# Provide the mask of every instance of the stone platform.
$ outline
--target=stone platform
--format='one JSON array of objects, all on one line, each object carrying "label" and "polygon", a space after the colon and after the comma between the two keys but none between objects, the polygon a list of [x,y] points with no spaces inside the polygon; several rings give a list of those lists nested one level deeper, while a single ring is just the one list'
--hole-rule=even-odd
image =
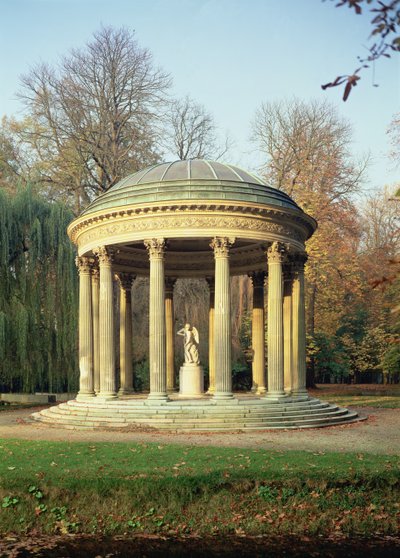
[{"label": "stone platform", "polygon": [[357,413],[314,398],[300,398],[288,397],[283,400],[276,401],[250,395],[239,395],[230,400],[216,400],[208,396],[194,399],[179,397],[174,394],[168,402],[149,401],[142,395],[136,395],[105,402],[96,402],[95,398],[87,402],[73,400],[43,410],[32,415],[33,419],[51,426],[62,427],[69,429],[128,428],[151,428],[158,430],[177,432],[223,431],[313,428],[345,424],[361,420]]}]

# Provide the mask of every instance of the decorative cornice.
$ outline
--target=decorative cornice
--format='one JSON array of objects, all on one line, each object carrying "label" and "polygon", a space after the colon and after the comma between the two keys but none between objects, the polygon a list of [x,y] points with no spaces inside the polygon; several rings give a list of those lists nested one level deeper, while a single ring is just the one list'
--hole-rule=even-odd
[{"label": "decorative cornice", "polygon": [[230,248],[235,242],[235,238],[223,237],[216,237],[210,242],[210,247],[214,250],[214,254],[215,258],[222,257],[228,257]]},{"label": "decorative cornice", "polygon": [[[276,221],[275,225],[286,225],[303,241],[311,235],[316,227],[316,223],[310,216],[288,209],[271,208],[254,204],[220,203],[185,203],[145,206],[135,206],[117,210],[104,211],[102,213],[79,217],[68,226],[68,233],[72,241],[76,244],[79,234],[89,227],[105,224],[112,226],[114,223],[133,218],[135,226],[130,228],[136,230],[147,230],[151,228],[143,226],[138,229],[136,225],[148,219],[140,219],[154,217],[158,219],[162,216],[172,216],[185,213],[195,213],[191,218],[195,218],[200,211],[204,216],[213,215],[217,213],[236,213],[246,216],[259,217],[261,221],[265,219]],[[299,227],[302,232],[298,231]]]}]

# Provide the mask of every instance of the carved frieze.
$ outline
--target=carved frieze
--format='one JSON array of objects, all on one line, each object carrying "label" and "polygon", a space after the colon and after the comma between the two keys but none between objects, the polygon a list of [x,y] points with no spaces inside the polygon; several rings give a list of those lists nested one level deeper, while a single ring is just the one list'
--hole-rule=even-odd
[{"label": "carved frieze", "polygon": [[210,230],[211,235],[214,230],[241,230],[255,233],[259,232],[263,234],[268,233],[286,237],[300,242],[304,242],[304,237],[297,228],[286,223],[279,223],[252,215],[239,214],[235,215],[212,214],[190,215],[178,212],[174,212],[169,215],[157,214],[150,212],[144,216],[134,216],[130,219],[109,222],[104,218],[97,226],[93,226],[79,235],[79,244],[84,245],[97,240],[102,240],[125,234],[159,230],[195,230],[201,229]]}]

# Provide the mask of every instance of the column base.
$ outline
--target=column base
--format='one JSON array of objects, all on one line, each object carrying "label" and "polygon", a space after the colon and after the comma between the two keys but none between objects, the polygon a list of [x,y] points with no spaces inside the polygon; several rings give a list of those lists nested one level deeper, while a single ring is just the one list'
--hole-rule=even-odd
[{"label": "column base", "polygon": [[160,403],[169,401],[168,395],[166,392],[162,392],[156,393],[158,392],[154,393],[150,393],[147,398],[147,401],[156,403]]},{"label": "column base", "polygon": [[100,401],[106,401],[113,400],[117,399],[117,393],[115,392],[100,392],[97,396],[97,400]]},{"label": "column base", "polygon": [[134,391],[133,389],[120,389],[118,392],[118,397],[122,396],[131,395],[135,392]]},{"label": "column base", "polygon": [[281,391],[269,391],[265,392],[265,398],[273,400],[280,400],[285,399],[288,397],[288,393],[287,395],[283,390]]},{"label": "column base", "polygon": [[92,399],[96,396],[94,392],[90,392],[86,393],[82,392],[79,392],[76,397],[76,400],[79,401],[91,400]]},{"label": "column base", "polygon": [[299,398],[302,400],[307,400],[310,398],[308,393],[306,389],[303,389],[295,391],[294,390],[291,392],[291,396],[295,398]]},{"label": "column base", "polygon": [[213,397],[213,399],[218,400],[228,400],[233,399],[233,393],[231,392],[214,392]]}]

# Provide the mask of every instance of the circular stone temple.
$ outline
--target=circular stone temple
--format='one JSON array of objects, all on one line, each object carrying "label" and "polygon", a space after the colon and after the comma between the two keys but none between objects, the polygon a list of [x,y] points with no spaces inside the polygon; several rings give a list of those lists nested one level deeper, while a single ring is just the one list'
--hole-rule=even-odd
[{"label": "circular stone temple", "polygon": [[[37,420],[70,428],[125,427],[131,425],[172,430],[225,430],[290,428],[327,426],[357,420],[357,414],[309,396],[306,389],[306,356],[304,266],[306,261],[305,242],[316,230],[316,222],[285,193],[270,187],[257,177],[234,166],[206,160],[194,159],[155,165],[128,176],[95,200],[69,226],[68,233],[78,252],[77,263],[80,278],[79,339],[80,388],[76,399],[32,415]],[[181,392],[175,392],[173,309],[173,291],[176,278],[201,277],[209,285],[209,388],[206,394],[202,392],[202,368],[191,363],[181,368]],[[231,332],[231,297],[230,276],[249,274],[253,287],[252,338],[252,392],[240,395],[232,393]],[[149,344],[150,394],[133,394],[132,347],[132,328],[131,287],[137,276],[149,276]],[[120,364],[116,366],[114,282],[117,278],[120,290],[119,319]],[[268,301],[267,356],[265,352],[265,330],[264,303],[265,293]]]}]

